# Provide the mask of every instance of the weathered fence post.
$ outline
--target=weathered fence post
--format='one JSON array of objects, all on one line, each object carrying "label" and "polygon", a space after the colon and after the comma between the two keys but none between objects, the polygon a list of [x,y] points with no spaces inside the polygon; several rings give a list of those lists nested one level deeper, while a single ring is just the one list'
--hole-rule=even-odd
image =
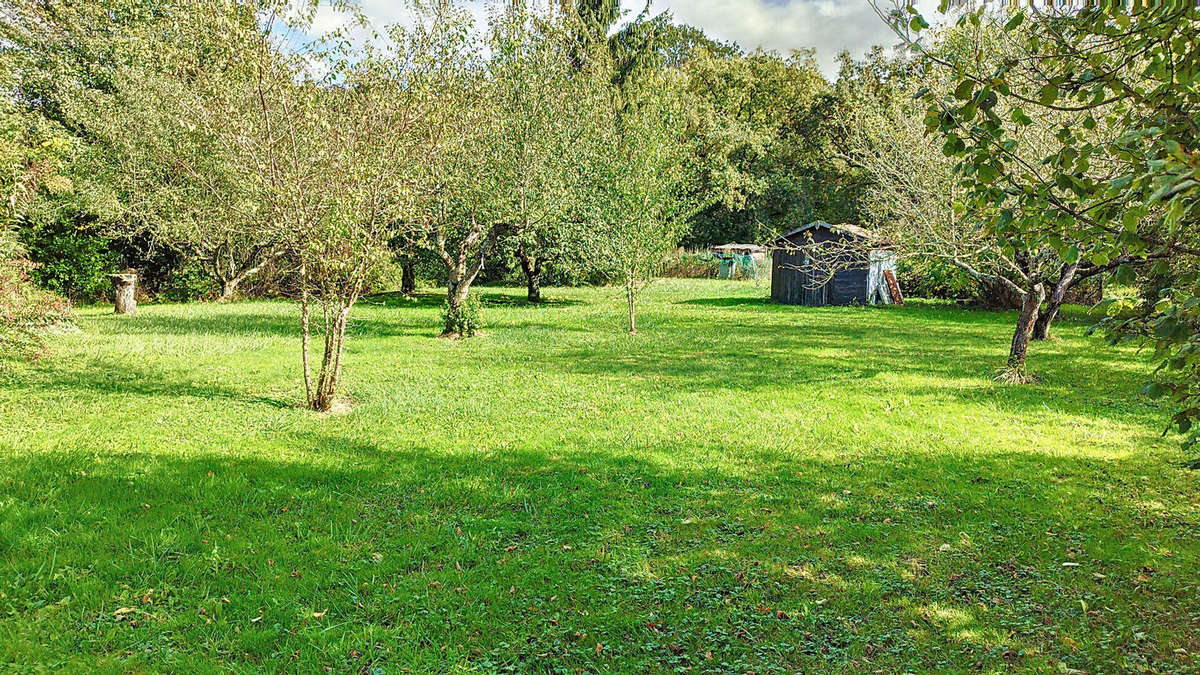
[{"label": "weathered fence post", "polygon": [[116,274],[110,274],[109,278],[113,285],[115,293],[115,314],[135,314],[137,305],[135,296],[137,275],[131,272]]}]

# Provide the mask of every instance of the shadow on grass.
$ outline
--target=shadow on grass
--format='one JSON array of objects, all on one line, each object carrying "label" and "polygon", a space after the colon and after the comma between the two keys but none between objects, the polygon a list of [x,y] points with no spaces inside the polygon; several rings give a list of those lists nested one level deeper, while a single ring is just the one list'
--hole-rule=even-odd
[{"label": "shadow on grass", "polygon": [[184,309],[184,312],[157,313],[143,312],[133,316],[104,315],[90,318],[89,322],[105,333],[113,335],[149,335],[154,334],[203,336],[207,335],[276,336],[290,336],[299,334],[299,316],[284,312],[273,313],[257,309],[250,311],[244,306],[233,304],[216,307],[204,306],[204,313],[196,313],[198,306],[173,306],[169,309]]},{"label": "shadow on grass", "polygon": [[[299,335],[299,313],[287,311],[270,312],[259,309],[250,310],[243,304],[235,303],[227,305],[203,305],[204,313],[196,312],[200,305],[168,306],[172,310],[184,311],[147,312],[131,317],[106,314],[90,317],[90,321],[111,335],[217,335],[294,337]],[[358,309],[379,308],[398,311],[364,318],[362,311],[352,312],[351,335],[372,338],[399,337],[426,333],[440,327],[438,318],[423,313],[418,318],[402,311],[440,309],[445,301],[444,293],[422,292],[407,296],[397,292],[372,295],[360,301]],[[584,304],[575,300],[548,298],[540,303],[531,303],[526,298],[504,292],[483,290],[479,293],[485,307],[500,307],[547,311]]]},{"label": "shadow on grass", "polygon": [[492,291],[481,291],[480,296],[485,307],[510,307],[534,309],[550,309],[583,305],[581,301],[546,296],[539,302],[531,302],[524,296]]},{"label": "shadow on grass", "polygon": [[21,384],[25,388],[51,392],[72,389],[79,389],[106,396],[135,396],[168,398],[189,397],[210,400],[228,400],[251,404],[260,404],[278,408],[298,407],[300,402],[258,395],[214,382],[200,381],[183,377],[158,369],[141,368],[134,360],[118,360],[110,358],[92,357],[84,368],[65,367],[50,362],[40,370],[38,377]]},{"label": "shadow on grass", "polygon": [[764,297],[760,298],[756,297],[720,297],[716,298],[700,298],[687,300],[677,301],[673,304],[689,306],[727,307],[755,307],[759,308],[772,306],[783,307],[783,305],[777,305],[771,302],[769,298]]},{"label": "shadow on grass", "polygon": [[[105,316],[91,318],[92,322],[104,332],[113,335],[143,335],[230,336],[251,337],[260,336],[294,338],[299,342],[300,322],[298,313],[282,312],[250,311],[243,307],[229,312],[222,308],[201,314],[181,313],[145,313],[132,317]],[[365,317],[360,312],[351,314],[350,328],[351,334],[376,338],[398,337],[411,334],[409,323]],[[427,321],[413,325],[426,325]],[[237,308],[236,304],[229,307]]]},{"label": "shadow on grass", "polygon": [[[838,462],[760,454],[748,473],[673,469],[620,450],[581,443],[547,452],[506,448],[454,454],[423,447],[388,447],[350,437],[295,432],[284,439],[291,450],[274,459],[219,455],[181,457],[169,454],[61,455],[0,459],[4,500],[0,507],[0,568],[5,576],[6,631],[33,631],[60,653],[163,655],[168,644],[211,655],[222,665],[279,669],[302,652],[312,665],[429,668],[453,662],[482,669],[571,670],[593,666],[598,652],[616,671],[698,669],[775,671],[849,669],[852,660],[873,660],[875,668],[937,669],[941,659],[968,659],[985,670],[1011,667],[1009,652],[1034,660],[1050,655],[1076,665],[1080,658],[1043,625],[1067,621],[1080,644],[1101,645],[1089,656],[1119,659],[1127,649],[1150,661],[1170,657],[1164,642],[1107,640],[1103,622],[1075,622],[1081,599],[1128,618],[1142,591],[1127,584],[1103,584],[1060,564],[1069,546],[1119,538],[1116,527],[1145,516],[1118,485],[1130,473],[1118,464],[1022,452],[986,457],[865,454]],[[1139,554],[1088,563],[1088,571],[1124,579],[1146,563]],[[1184,626],[1197,601],[1193,595],[1161,610],[1160,626]],[[1140,537],[1167,541],[1190,523],[1147,522]],[[697,448],[661,445],[650,454],[668,458]],[[923,607],[958,617],[952,627],[925,615]],[[1100,510],[1090,494],[1117,486]],[[43,611],[63,597],[71,598],[69,611]],[[704,450],[718,456],[735,451],[715,443]],[[135,607],[135,627],[115,607]],[[1064,474],[1090,489],[1053,479]]]},{"label": "shadow on grass", "polygon": [[[546,297],[540,302],[530,302],[524,295],[518,294],[515,290],[508,292],[504,289],[485,287],[472,289],[472,294],[477,295],[486,307],[514,307],[535,309],[544,308],[556,308],[582,305],[582,301]],[[374,294],[363,299],[363,304],[393,308],[411,308],[442,309],[446,300],[446,292],[423,291],[407,295],[397,292]]]},{"label": "shadow on grass", "polygon": [[423,291],[410,294],[404,294],[397,291],[374,294],[363,298],[360,302],[364,305],[394,309],[421,308],[441,308],[445,302],[446,297],[445,293],[429,292]]}]

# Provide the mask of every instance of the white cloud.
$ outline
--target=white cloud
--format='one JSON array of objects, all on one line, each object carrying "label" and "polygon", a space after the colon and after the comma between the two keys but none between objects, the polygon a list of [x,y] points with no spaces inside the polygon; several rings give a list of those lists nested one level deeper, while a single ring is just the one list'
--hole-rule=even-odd
[{"label": "white cloud", "polygon": [[[846,49],[859,58],[873,46],[893,47],[899,40],[876,14],[866,0],[654,0],[652,7],[654,11],[670,10],[677,21],[698,27],[714,38],[735,42],[747,50],[760,48],[783,51],[807,48],[816,49],[818,62],[828,77],[837,75],[837,54]],[[918,1],[918,7],[930,17],[936,11],[935,0]],[[639,9],[645,4],[630,0],[623,1],[631,9]]]},{"label": "white cloud", "polygon": [[[653,0],[651,7],[654,14],[670,10],[677,21],[698,27],[715,39],[735,42],[747,50],[761,48],[782,51],[809,48],[816,49],[818,62],[828,77],[837,75],[837,54],[846,49],[859,58],[875,45],[890,47],[897,43],[897,38],[878,17],[866,0]],[[412,13],[408,3],[401,0],[361,0],[361,8],[377,30],[392,24],[411,24]],[[323,8],[317,17],[313,32],[318,34],[344,26],[347,19]],[[482,26],[485,21],[489,2],[485,0],[470,0],[466,3]],[[645,6],[645,0],[622,0],[624,8],[635,14]],[[918,7],[931,17],[936,7],[936,0],[918,0]]]}]

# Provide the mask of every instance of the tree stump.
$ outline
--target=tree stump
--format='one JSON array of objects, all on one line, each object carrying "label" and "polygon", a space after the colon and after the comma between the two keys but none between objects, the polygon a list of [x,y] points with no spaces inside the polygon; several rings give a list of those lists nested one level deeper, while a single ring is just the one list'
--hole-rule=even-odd
[{"label": "tree stump", "polygon": [[135,296],[137,275],[131,272],[116,274],[110,274],[109,278],[113,285],[115,293],[115,314],[135,314],[137,305]]}]

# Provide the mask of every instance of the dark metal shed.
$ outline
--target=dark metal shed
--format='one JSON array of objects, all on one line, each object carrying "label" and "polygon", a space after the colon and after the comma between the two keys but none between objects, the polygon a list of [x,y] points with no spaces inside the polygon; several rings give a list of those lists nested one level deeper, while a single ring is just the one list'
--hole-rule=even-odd
[{"label": "dark metal shed", "polygon": [[870,232],[853,224],[832,225],[820,220],[784,234],[776,240],[772,260],[772,301],[781,304],[814,306],[892,303],[891,294],[884,279],[884,272],[895,268],[894,257],[885,242],[874,243]]}]

